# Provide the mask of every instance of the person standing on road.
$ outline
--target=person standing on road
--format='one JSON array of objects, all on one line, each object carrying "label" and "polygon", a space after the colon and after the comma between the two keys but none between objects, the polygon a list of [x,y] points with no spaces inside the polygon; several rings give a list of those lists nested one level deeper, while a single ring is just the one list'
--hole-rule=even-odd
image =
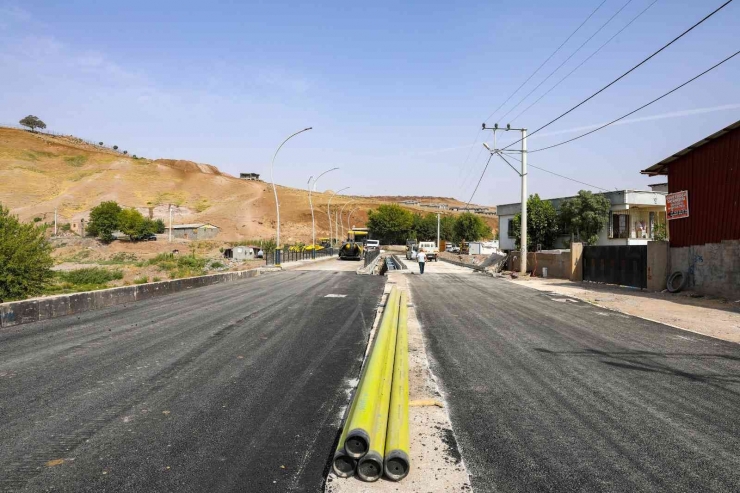
[{"label": "person standing on road", "polygon": [[417,255],[417,261],[419,266],[420,274],[423,274],[426,260],[426,256],[424,252],[420,250]]}]

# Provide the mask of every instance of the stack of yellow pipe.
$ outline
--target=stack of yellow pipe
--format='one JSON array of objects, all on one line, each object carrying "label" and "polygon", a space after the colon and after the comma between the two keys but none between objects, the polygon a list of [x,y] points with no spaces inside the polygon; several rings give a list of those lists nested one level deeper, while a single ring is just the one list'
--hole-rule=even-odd
[{"label": "stack of yellow pipe", "polygon": [[375,340],[347,415],[345,424],[333,462],[333,470],[339,477],[349,477],[356,474],[365,481],[375,481],[385,474],[389,479],[397,481],[406,476],[409,470],[408,391],[408,346],[407,323],[407,295],[393,287],[389,294],[384,313]]}]

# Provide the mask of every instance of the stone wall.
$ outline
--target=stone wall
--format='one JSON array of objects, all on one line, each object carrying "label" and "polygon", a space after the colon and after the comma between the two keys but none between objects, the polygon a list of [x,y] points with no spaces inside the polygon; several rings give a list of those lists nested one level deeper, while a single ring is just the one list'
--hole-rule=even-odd
[{"label": "stone wall", "polygon": [[740,240],[733,240],[696,246],[670,248],[670,272],[681,271],[688,274],[687,288],[702,294],[727,298],[733,301],[740,299]]}]

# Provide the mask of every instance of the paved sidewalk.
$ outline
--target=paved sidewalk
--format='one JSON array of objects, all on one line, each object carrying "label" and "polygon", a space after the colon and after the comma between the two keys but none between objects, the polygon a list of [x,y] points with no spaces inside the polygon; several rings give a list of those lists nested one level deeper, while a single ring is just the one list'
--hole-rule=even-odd
[{"label": "paved sidewalk", "polygon": [[710,298],[693,298],[684,293],[675,294],[647,292],[624,287],[583,282],[579,283],[561,279],[520,278],[509,282],[535,289],[574,297],[595,305],[669,325],[697,333],[740,344],[740,303]]}]

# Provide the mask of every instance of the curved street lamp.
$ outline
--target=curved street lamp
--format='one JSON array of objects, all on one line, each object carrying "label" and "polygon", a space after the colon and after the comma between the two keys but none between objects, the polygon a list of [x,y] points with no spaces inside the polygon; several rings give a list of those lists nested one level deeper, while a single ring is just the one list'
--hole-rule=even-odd
[{"label": "curved street lamp", "polygon": [[315,191],[318,180],[324,175],[332,171],[339,169],[339,167],[335,167],[324,172],[319,175],[313,182],[313,187],[311,187],[311,183],[313,176],[310,177],[308,183],[308,192],[310,206],[311,210],[312,220],[312,245],[314,248],[316,244],[315,231],[315,220],[314,211],[312,203],[312,192]]},{"label": "curved street lamp", "polygon": [[351,228],[350,223],[351,215],[360,208],[358,207],[356,207],[350,211],[348,217],[348,223],[347,221],[348,226],[348,230],[352,229]]},{"label": "curved street lamp", "polygon": [[270,173],[274,194],[276,205],[277,224],[276,237],[276,251],[280,250],[280,209],[279,204],[273,173],[273,168],[275,159],[279,151],[285,143],[293,137],[299,134],[307,131],[312,129],[312,127],[308,127],[291,135],[284,140],[277,149],[272,159],[270,169]]},{"label": "curved street lamp", "polygon": [[344,230],[342,218],[342,214],[345,207],[350,204],[356,201],[358,199],[352,199],[343,205],[340,211],[339,216],[339,223],[341,228],[342,234],[341,232],[341,237],[344,238]]},{"label": "curved street lamp", "polygon": [[330,245],[333,249],[332,223],[331,219],[330,208],[331,201],[334,197],[336,195],[345,190],[349,189],[351,187],[345,187],[335,192],[331,192],[332,194],[328,201],[327,208],[327,213],[329,222],[330,236]]}]

